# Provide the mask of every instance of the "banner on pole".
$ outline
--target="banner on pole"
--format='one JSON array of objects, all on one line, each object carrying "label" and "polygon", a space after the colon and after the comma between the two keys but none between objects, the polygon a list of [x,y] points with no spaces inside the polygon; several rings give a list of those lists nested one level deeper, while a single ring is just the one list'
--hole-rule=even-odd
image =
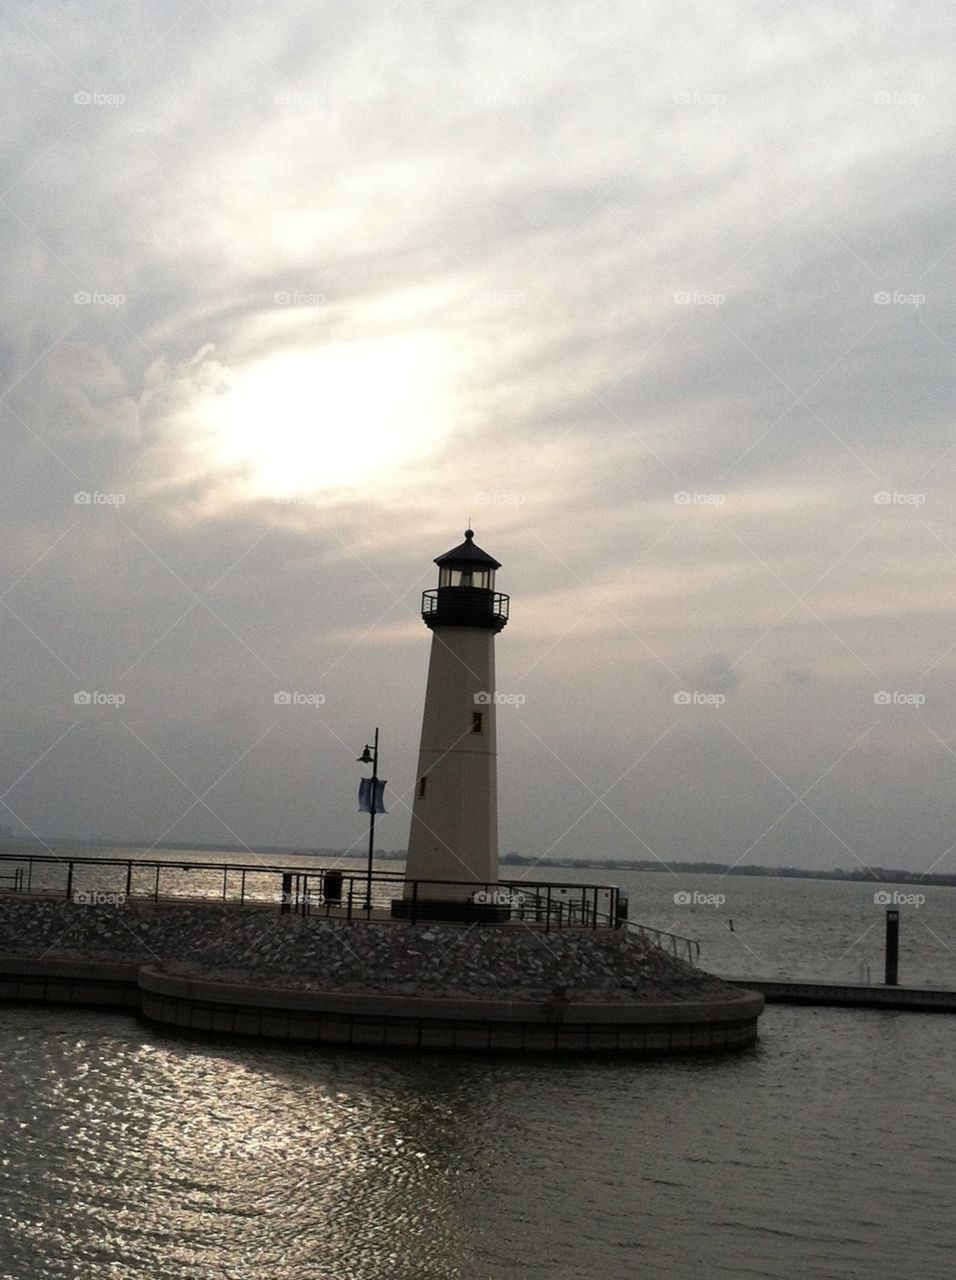
[{"label": "banner on pole", "polygon": [[[360,783],[358,802],[358,812],[373,813],[372,802],[373,778],[363,778]],[[384,805],[384,789],[387,784],[385,780],[375,779],[374,784],[374,813],[387,813]]]}]

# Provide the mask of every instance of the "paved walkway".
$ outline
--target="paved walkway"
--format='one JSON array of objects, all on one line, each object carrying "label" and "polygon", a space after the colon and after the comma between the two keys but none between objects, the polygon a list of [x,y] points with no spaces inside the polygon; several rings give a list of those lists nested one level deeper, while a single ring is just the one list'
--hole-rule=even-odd
[{"label": "paved walkway", "polygon": [[723,979],[736,987],[761,992],[768,1002],[920,1012],[945,1012],[956,1013],[956,991],[930,987],[922,988],[818,981],[741,978],[727,976]]}]

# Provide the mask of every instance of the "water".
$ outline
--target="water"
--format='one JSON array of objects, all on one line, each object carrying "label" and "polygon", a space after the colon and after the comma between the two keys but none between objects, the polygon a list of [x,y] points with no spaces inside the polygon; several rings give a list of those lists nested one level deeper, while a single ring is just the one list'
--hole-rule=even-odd
[{"label": "water", "polygon": [[956,1022],[942,1016],[771,1007],[762,1020],[761,1046],[740,1056],[627,1063],[338,1052],[180,1039],[124,1015],[0,1006],[0,1275],[5,1280],[109,1280],[229,1278],[240,1280],[479,1280],[631,1280],[639,1276],[890,1280],[952,1276],[950,1196],[956,1163],[944,1131],[954,1105],[951,1068]]},{"label": "water", "polygon": [[[933,985],[956,989],[956,888],[765,877],[669,874],[664,872],[598,873],[552,871],[548,874],[575,881],[607,879],[630,891],[630,918],[676,933],[700,939],[702,966],[720,975],[867,981],[867,968],[874,984],[883,981],[885,914],[893,894],[901,895],[900,982],[910,985]],[[706,898],[721,894],[727,901],[718,905],[693,905],[693,894]],[[920,906],[908,900],[913,894],[926,898]],[[691,904],[674,900],[680,896],[692,898]]]},{"label": "water", "polygon": [[[527,1280],[630,1280],[634,1277],[892,1280],[913,1274],[929,1280],[952,1276],[950,1195],[956,1162],[946,1127],[953,1113],[956,1022],[951,1016],[769,1007],[761,1020],[759,1046],[741,1055],[638,1062],[369,1053],[182,1038],[129,1016],[0,1004],[0,1280],[206,1280]],[[640,873],[622,876],[636,920],[701,938],[705,966],[723,973],[859,978],[861,962],[880,980],[883,907],[872,896],[891,887],[841,883]],[[956,987],[956,892],[934,888],[922,906],[903,907],[901,978]],[[724,894],[719,906],[675,904],[674,893]],[[606,877],[552,870],[555,879],[584,880]]]}]

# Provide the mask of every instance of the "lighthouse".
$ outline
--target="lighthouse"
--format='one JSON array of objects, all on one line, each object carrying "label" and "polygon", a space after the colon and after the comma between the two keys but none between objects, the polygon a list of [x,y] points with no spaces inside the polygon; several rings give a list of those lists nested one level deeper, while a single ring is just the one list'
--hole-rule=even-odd
[{"label": "lighthouse", "polygon": [[394,904],[395,914],[408,915],[412,897],[419,916],[449,919],[471,919],[495,914],[481,888],[498,881],[495,662],[495,638],[508,621],[509,597],[495,590],[495,573],[501,563],[474,543],[474,532],[468,528],[461,544],[435,559],[439,571],[438,586],[422,593],[422,616],[432,638],[406,867],[404,900]]}]

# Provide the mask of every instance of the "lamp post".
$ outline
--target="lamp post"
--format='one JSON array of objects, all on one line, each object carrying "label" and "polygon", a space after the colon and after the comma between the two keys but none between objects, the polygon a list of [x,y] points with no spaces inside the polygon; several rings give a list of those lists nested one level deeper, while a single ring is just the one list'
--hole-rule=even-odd
[{"label": "lamp post", "polygon": [[372,765],[372,770],[369,807],[370,813],[370,823],[367,868],[367,879],[365,909],[370,913],[371,907],[374,837],[377,799],[379,736],[379,728],[376,726],[372,748],[366,743],[362,756],[358,757],[358,762]]}]

